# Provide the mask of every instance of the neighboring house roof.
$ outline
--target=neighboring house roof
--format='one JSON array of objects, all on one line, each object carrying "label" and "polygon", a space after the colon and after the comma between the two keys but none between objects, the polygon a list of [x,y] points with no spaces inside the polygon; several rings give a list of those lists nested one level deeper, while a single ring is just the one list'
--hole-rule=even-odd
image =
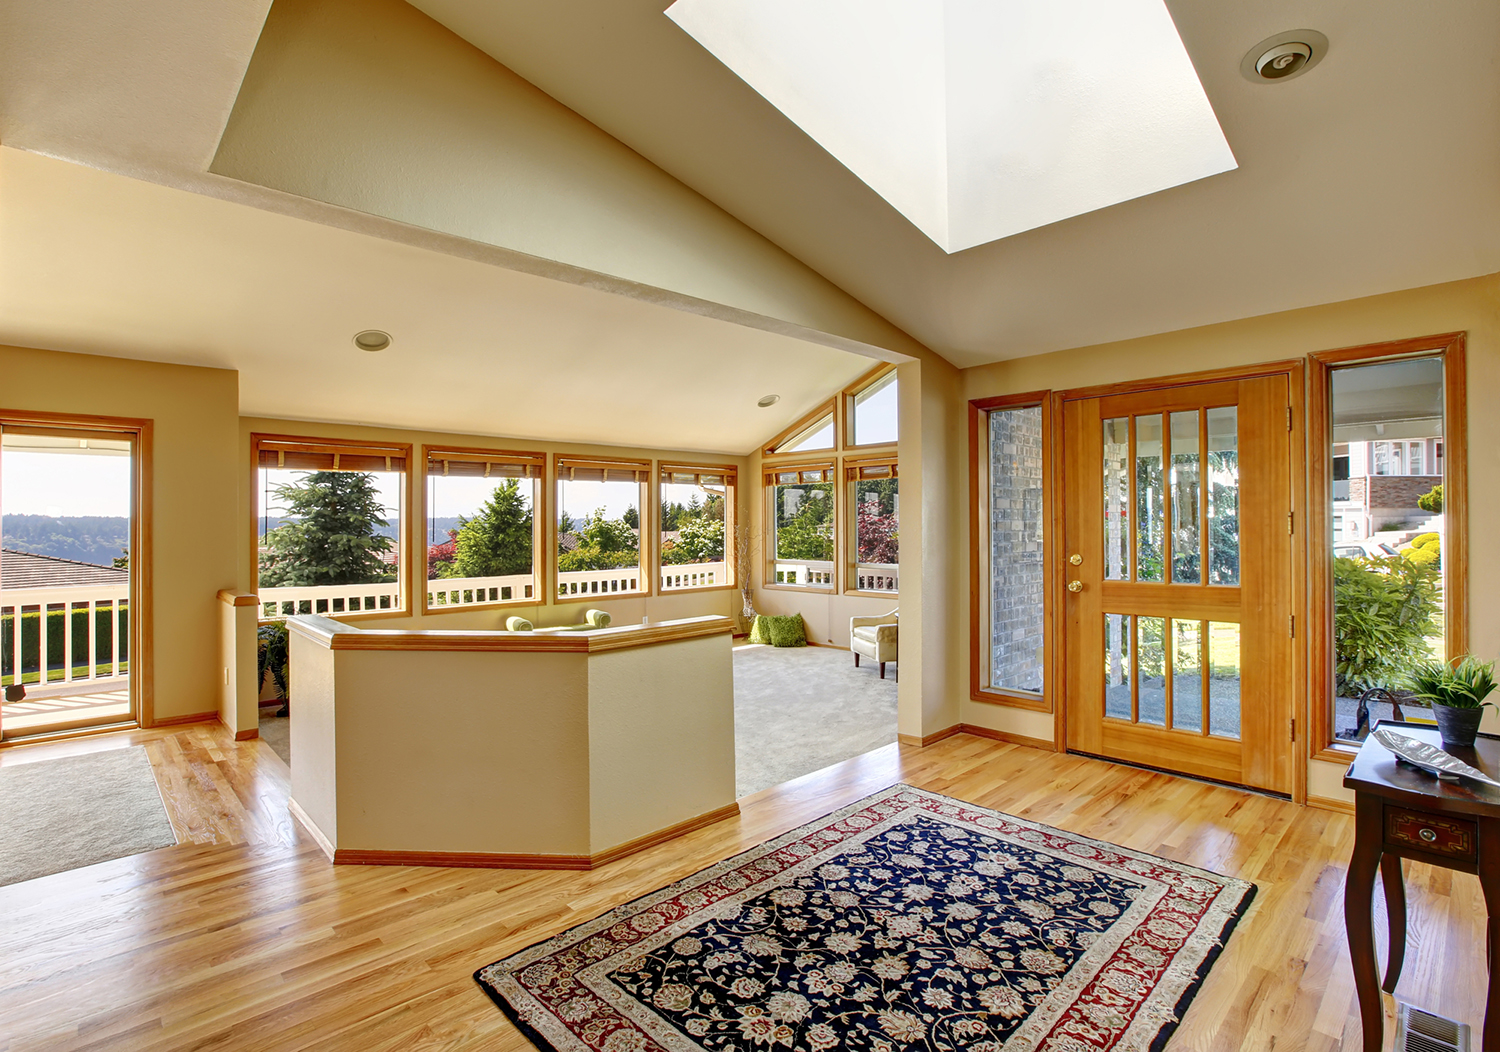
[{"label": "neighboring house roof", "polygon": [[90,585],[121,585],[129,583],[128,570],[31,553],[2,549],[0,553],[0,590],[13,590]]}]

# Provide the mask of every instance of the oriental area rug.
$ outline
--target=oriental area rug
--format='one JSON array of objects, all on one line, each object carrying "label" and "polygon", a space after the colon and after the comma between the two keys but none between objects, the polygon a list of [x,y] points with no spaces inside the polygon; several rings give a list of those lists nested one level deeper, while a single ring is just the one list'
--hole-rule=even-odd
[{"label": "oriental area rug", "polygon": [[1079,1052],[1161,1049],[1256,892],[1252,884],[1064,832],[902,784],[867,798],[477,971],[476,980],[536,1045],[557,1052],[823,1052],[827,1050],[957,1052]]}]

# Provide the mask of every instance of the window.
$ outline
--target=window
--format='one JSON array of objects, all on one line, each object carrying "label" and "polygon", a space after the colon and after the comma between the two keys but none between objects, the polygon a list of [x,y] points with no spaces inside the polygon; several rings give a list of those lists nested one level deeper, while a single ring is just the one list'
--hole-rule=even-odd
[{"label": "window", "polygon": [[896,443],[898,439],[898,385],[896,369],[890,369],[863,388],[848,396],[849,446],[865,446]]},{"label": "window", "polygon": [[331,440],[254,436],[257,467],[257,558],[259,591],[263,617],[278,617],[301,613],[328,614],[399,611],[406,608],[401,580],[406,474],[411,451],[409,446],[368,445]]},{"label": "window", "polygon": [[821,407],[786,431],[763,450],[766,455],[829,450],[837,449],[837,437],[832,403]]},{"label": "window", "polygon": [[797,465],[777,465],[764,476],[770,507],[767,519],[771,526],[768,579],[773,585],[826,590],[834,589],[835,526],[837,521],[834,463],[829,462]]},{"label": "window", "polygon": [[[1315,523],[1325,541],[1314,546],[1311,564],[1323,602],[1316,605],[1311,657],[1326,685],[1327,704],[1314,710],[1316,744],[1362,741],[1375,721],[1401,715],[1427,718],[1420,703],[1406,694],[1408,673],[1417,662],[1451,657],[1467,650],[1465,505],[1463,451],[1464,409],[1459,393],[1463,374],[1462,336],[1373,347],[1313,356],[1312,448],[1323,451],[1312,463],[1314,493],[1326,487],[1322,508],[1315,507]],[[1354,514],[1343,505],[1333,514],[1341,485],[1339,459],[1347,448],[1354,483]]]},{"label": "window", "polygon": [[661,590],[669,591],[709,587],[728,587],[734,584],[734,568],[726,553],[734,532],[734,515],[736,472],[733,467],[721,467],[661,464],[659,473],[661,514],[660,523]]},{"label": "window", "polygon": [[538,496],[546,459],[544,454],[494,451],[428,449],[426,463],[426,600],[428,609],[445,609],[492,603],[536,601],[539,593],[537,559]]},{"label": "window", "polygon": [[971,402],[971,431],[978,545],[978,587],[974,588],[971,693],[977,700],[996,700],[995,695],[1043,707],[1046,682],[1045,445],[1046,411],[1034,396],[1023,396],[1020,405],[1015,398]]},{"label": "window", "polygon": [[896,593],[899,589],[899,484],[897,463],[894,458],[845,462],[845,472],[848,485],[854,565],[853,574],[854,590],[864,592]]},{"label": "window", "polygon": [[557,595],[561,600],[612,594],[649,592],[649,583],[642,560],[642,510],[648,507],[650,463],[645,461],[617,461],[593,458],[558,457],[557,462]]}]

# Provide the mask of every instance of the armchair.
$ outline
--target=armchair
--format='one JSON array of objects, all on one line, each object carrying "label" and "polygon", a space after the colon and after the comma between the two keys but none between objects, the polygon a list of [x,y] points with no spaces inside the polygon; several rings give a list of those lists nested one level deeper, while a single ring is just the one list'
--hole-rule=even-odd
[{"label": "armchair", "polygon": [[854,654],[855,666],[859,668],[861,655],[879,663],[880,678],[884,680],[886,662],[898,661],[898,610],[893,610],[884,615],[851,617],[850,624],[851,649]]}]

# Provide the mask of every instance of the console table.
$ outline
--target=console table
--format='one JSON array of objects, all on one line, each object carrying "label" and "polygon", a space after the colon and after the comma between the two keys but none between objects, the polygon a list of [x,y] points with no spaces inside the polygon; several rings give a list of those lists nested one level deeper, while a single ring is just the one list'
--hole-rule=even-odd
[{"label": "console table", "polygon": [[[1381,1052],[1384,1020],[1381,990],[1394,991],[1403,964],[1406,942],[1406,908],[1401,859],[1410,859],[1478,875],[1486,901],[1489,959],[1493,961],[1500,930],[1500,790],[1467,781],[1457,783],[1440,781],[1434,776],[1401,763],[1373,737],[1364,742],[1342,783],[1356,793],[1356,835],[1345,888],[1345,921],[1362,1023],[1364,1052]],[[1389,923],[1389,958],[1383,982],[1378,981],[1371,907],[1376,870],[1382,877]],[[1490,969],[1481,1047],[1484,1052],[1500,1051],[1500,969]],[[1481,735],[1475,747],[1449,749],[1455,757],[1500,779],[1500,736]],[[1439,747],[1439,732],[1432,725],[1382,722],[1382,726]]]}]

